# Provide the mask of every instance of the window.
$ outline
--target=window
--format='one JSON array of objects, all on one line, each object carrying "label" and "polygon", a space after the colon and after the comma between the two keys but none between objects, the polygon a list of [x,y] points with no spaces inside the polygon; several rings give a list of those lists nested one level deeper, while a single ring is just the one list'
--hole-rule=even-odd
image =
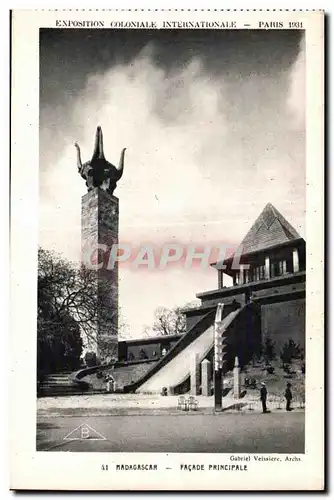
[{"label": "window", "polygon": [[281,260],[279,261],[275,261],[271,263],[271,277],[278,277],[283,275],[286,274],[287,270],[286,260]]},{"label": "window", "polygon": [[293,273],[293,261],[292,256],[288,258],[286,262],[286,272],[289,273]]},{"label": "window", "polygon": [[262,266],[258,266],[253,268],[252,273],[252,277],[253,281],[265,280],[265,267],[264,265]]}]

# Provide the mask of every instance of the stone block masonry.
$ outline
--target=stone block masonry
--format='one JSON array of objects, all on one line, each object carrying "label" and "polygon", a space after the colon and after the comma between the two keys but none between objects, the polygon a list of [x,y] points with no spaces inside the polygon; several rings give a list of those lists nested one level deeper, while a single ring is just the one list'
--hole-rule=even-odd
[{"label": "stone block masonry", "polygon": [[102,259],[110,258],[108,252],[98,252],[99,245],[105,245],[109,248],[118,243],[119,217],[119,199],[97,186],[82,197],[81,227],[82,241],[83,263],[96,269],[96,289],[101,307],[101,316],[97,318],[96,324],[91,336],[96,340],[96,353],[102,362],[111,357],[117,357],[118,347],[118,266],[116,261],[114,269],[108,269],[106,265],[107,261],[103,259],[104,265],[100,266]]}]

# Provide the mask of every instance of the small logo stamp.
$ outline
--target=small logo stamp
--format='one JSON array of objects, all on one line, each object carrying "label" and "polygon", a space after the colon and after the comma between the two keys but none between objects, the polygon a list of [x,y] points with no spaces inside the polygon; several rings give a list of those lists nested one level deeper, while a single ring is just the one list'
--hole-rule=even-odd
[{"label": "small logo stamp", "polygon": [[63,440],[71,441],[76,440],[106,440],[106,438],[89,425],[85,423],[80,425],[73,430],[64,437]]}]

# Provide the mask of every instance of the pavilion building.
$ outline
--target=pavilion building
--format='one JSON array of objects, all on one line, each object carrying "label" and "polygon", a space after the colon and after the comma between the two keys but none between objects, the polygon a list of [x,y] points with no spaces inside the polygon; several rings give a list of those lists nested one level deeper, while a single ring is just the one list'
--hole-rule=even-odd
[{"label": "pavilion building", "polygon": [[[200,394],[201,364],[205,359],[213,363],[213,338],[215,313],[218,303],[224,303],[224,327],[228,342],[228,361],[226,370],[233,368],[234,357],[238,356],[241,366],[245,366],[261,349],[267,339],[272,339],[278,356],[284,344],[291,339],[303,349],[305,348],[305,296],[306,274],[306,242],[274,206],[268,203],[242,241],[234,255],[222,261],[211,264],[217,269],[218,285],[216,289],[199,293],[195,296],[202,301],[198,307],[184,310],[187,321],[187,332],[175,342],[166,354],[150,366],[145,374],[123,389],[133,392],[160,392],[162,387],[166,387],[170,393],[190,392]],[[228,275],[232,285],[226,286],[225,282]]]},{"label": "pavilion building", "polygon": [[[303,347],[305,342],[305,293],[306,271],[306,248],[305,241],[274,206],[268,203],[240,244],[236,253],[223,261],[213,264],[218,274],[218,288],[207,292],[203,292],[196,295],[201,301],[201,306],[197,309],[185,311],[189,328],[204,314],[220,302],[228,304],[235,300],[242,305],[250,301],[258,306],[261,319],[261,338],[262,344],[268,336],[275,342],[278,350],[287,339],[292,339]],[[224,286],[224,279],[225,275],[232,278],[233,286]]]}]

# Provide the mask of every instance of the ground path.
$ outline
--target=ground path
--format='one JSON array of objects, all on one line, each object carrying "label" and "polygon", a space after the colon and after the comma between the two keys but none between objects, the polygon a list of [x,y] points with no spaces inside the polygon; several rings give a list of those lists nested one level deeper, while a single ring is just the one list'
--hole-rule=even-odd
[{"label": "ground path", "polygon": [[[37,425],[37,449],[45,451],[66,451],[119,452],[128,453],[132,452],[201,453],[304,453],[304,412],[289,412],[264,414],[252,413],[242,413],[198,414],[194,413],[175,415],[110,416],[62,417],[39,417]],[[91,431],[91,436],[98,439],[81,438],[77,430],[78,440],[65,439],[75,429],[88,424],[89,428],[95,430],[97,434]]]},{"label": "ground path", "polygon": [[[37,399],[37,413],[39,417],[76,416],[140,415],[147,414],[179,414],[181,410],[177,410],[178,400],[178,396],[171,396],[163,397],[159,395],[135,394],[96,394],[94,395],[66,396],[52,397],[45,397]],[[223,406],[226,412],[251,412],[260,413],[262,408],[257,391],[256,395],[252,394],[248,394],[244,397],[240,399],[234,399],[232,395],[223,398]],[[199,413],[212,414],[214,405],[213,397],[197,396]],[[268,409],[274,412],[283,412],[285,404],[283,400],[281,402],[273,401],[268,397]],[[296,411],[301,411],[296,401],[294,405]]]}]

